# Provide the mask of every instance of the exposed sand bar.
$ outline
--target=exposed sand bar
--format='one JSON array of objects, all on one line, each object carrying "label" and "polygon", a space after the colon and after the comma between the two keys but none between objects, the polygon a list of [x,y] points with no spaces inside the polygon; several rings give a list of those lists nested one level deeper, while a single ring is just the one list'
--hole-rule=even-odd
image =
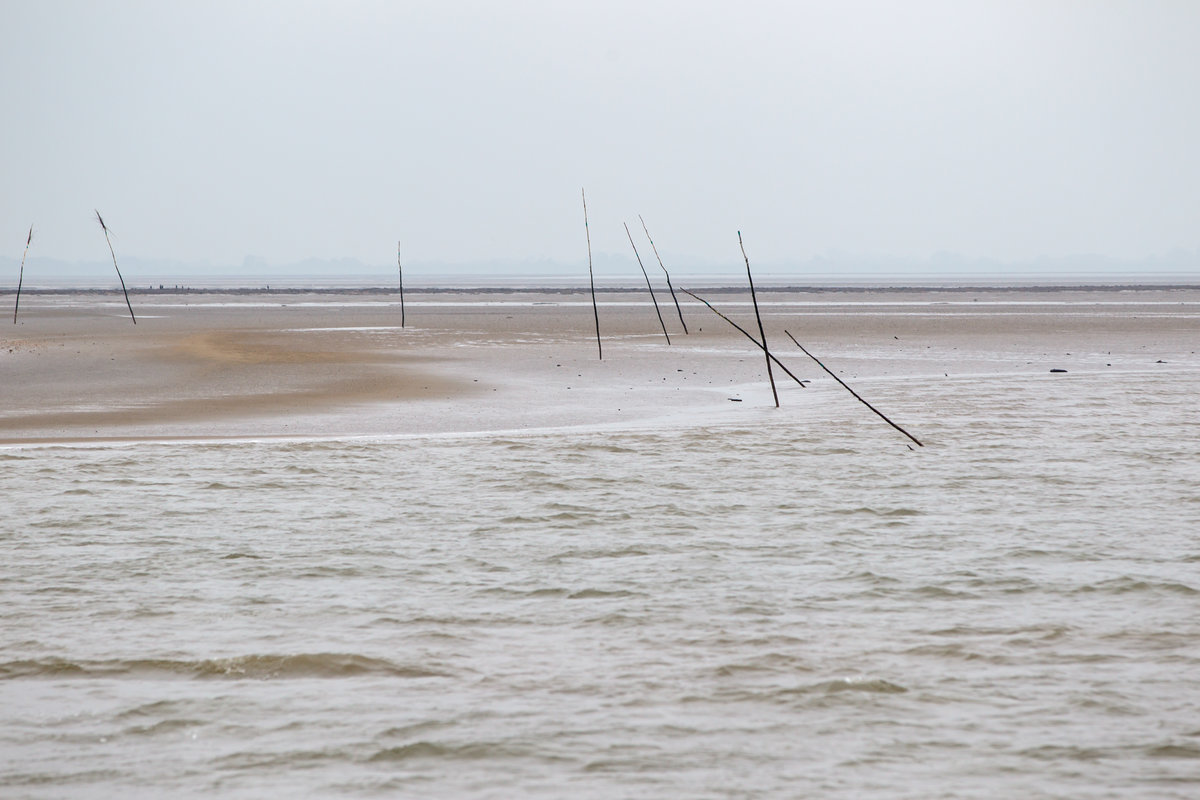
[{"label": "exposed sand bar", "polygon": [[[583,288],[576,293],[527,291],[423,293],[408,300],[407,328],[400,329],[399,296],[384,294],[279,293],[179,294],[159,292],[134,296],[138,325],[131,325],[119,294],[23,294],[19,323],[0,328],[0,444],[193,438],[371,436],[636,424],[689,415],[724,419],[772,405],[761,358],[750,342],[693,300],[683,304],[691,336],[670,325],[672,345],[666,346],[648,298],[628,292],[600,296],[605,361],[597,361],[590,299]],[[1200,288],[1198,289],[767,292],[760,299],[771,346],[801,379],[829,380],[782,336],[785,327],[844,378],[863,381],[913,379],[906,422],[923,413],[920,382],[974,375],[1044,376],[1051,369],[1124,375],[1149,370],[1200,368]],[[754,319],[747,294],[720,292],[706,298],[746,326]],[[782,383],[784,407],[804,408],[816,394]]]}]

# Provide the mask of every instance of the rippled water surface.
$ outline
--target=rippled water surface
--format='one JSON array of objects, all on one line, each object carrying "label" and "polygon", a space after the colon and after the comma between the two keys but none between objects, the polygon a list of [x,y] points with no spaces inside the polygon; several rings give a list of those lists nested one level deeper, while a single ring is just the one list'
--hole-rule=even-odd
[{"label": "rippled water surface", "polygon": [[869,381],[870,396],[930,442],[920,451],[827,386],[780,411],[749,407],[733,421],[650,430],[356,440],[146,444],[0,449],[6,511],[0,523],[0,786],[5,797],[313,796],[510,797],[1195,797],[1200,790],[1200,442],[1195,372],[1183,370],[1120,376],[1074,374],[1014,382],[999,375],[926,385],[906,380]]}]

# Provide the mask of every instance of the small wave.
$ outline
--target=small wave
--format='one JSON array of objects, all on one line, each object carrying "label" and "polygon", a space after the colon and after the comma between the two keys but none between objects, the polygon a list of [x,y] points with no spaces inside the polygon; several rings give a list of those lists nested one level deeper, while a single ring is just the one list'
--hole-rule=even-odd
[{"label": "small wave", "polygon": [[1039,747],[1030,748],[1020,751],[1021,756],[1041,760],[1054,761],[1065,760],[1094,761],[1111,757],[1114,753],[1101,748],[1048,745]]},{"label": "small wave", "polygon": [[406,725],[393,727],[383,731],[380,735],[381,738],[406,738],[411,737],[416,734],[449,727],[451,723],[428,720],[427,720]]},{"label": "small wave", "polygon": [[490,442],[491,446],[505,449],[511,452],[531,451],[535,451],[540,449],[539,445],[532,442],[509,439],[495,439]]},{"label": "small wave", "polygon": [[870,695],[883,695],[902,694],[910,691],[905,687],[882,678],[849,677],[781,688],[763,689],[749,689],[738,687],[719,689],[708,695],[687,695],[680,699],[683,703],[708,702],[714,699],[730,703],[765,702],[775,703],[780,702],[823,705],[838,697],[843,698],[842,702],[857,694]]},{"label": "small wave", "polygon": [[417,760],[476,760],[528,756],[526,750],[508,745],[484,742],[475,742],[463,744],[448,744],[421,740],[407,744],[383,749],[370,756],[367,760],[372,763]]},{"label": "small wave", "polygon": [[180,700],[156,700],[133,707],[121,712],[116,717],[120,719],[153,716],[157,717],[175,713],[184,705]]},{"label": "small wave", "polygon": [[479,594],[523,598],[558,597],[569,596],[568,590],[554,587],[545,587],[525,590],[502,587],[491,587],[486,589],[480,590]]},{"label": "small wave", "polygon": [[1050,557],[1060,555],[1057,553],[1041,549],[1031,548],[1017,548],[1010,551],[1005,554],[1005,558],[1022,559],[1032,559]]},{"label": "small wave", "polygon": [[1152,581],[1135,579],[1127,576],[1123,576],[1093,584],[1082,586],[1075,590],[1078,593],[1100,592],[1114,594],[1122,594],[1138,592],[1165,592],[1175,594],[1181,594],[1190,596],[1200,594],[1200,591],[1182,583],[1171,581]]},{"label": "small wave", "polygon": [[1005,664],[1012,663],[1013,659],[996,655],[986,656],[969,649],[962,645],[954,643],[947,644],[929,644],[913,647],[903,651],[906,655],[935,657],[941,659],[957,659],[967,661],[984,661],[996,664]]},{"label": "small wave", "polygon": [[178,731],[207,724],[203,721],[188,719],[166,719],[150,725],[136,725],[125,729],[122,734],[133,736],[151,736]]},{"label": "small wave", "polygon": [[575,448],[579,453],[597,452],[624,455],[641,455],[645,451],[613,443],[596,443],[577,444]]},{"label": "small wave", "polygon": [[321,578],[340,577],[351,578],[360,576],[364,574],[364,570],[357,567],[349,566],[340,566],[320,565],[297,573],[297,577],[302,578]]},{"label": "small wave", "polygon": [[913,590],[914,594],[921,597],[938,598],[975,598],[979,595],[966,591],[949,589],[944,587],[931,585],[924,585]]},{"label": "small wave", "polygon": [[57,771],[53,772],[46,772],[20,773],[7,772],[5,776],[5,787],[16,786],[35,786],[41,789],[48,785],[61,786],[72,783],[79,785],[105,785],[110,781],[116,781],[127,777],[126,773],[120,770],[100,769],[93,769],[63,774]]},{"label": "small wave", "polygon": [[887,694],[895,694],[908,692],[908,688],[884,679],[862,677],[860,678],[844,678],[831,680],[814,685],[811,689],[823,691],[827,693],[848,692],[857,692]]},{"label": "small wave", "polygon": [[430,742],[420,741],[414,743],[385,749],[377,752],[367,760],[371,762],[389,761],[399,761],[424,758],[438,758],[446,755],[451,752],[451,748]]},{"label": "small wave", "polygon": [[897,584],[901,583],[898,579],[868,571],[862,571],[845,576],[847,580],[861,581],[870,583],[889,584]]},{"label": "small wave", "polygon": [[921,516],[924,512],[916,509],[906,508],[902,508],[884,509],[861,506],[862,507],[838,509],[831,512],[840,515],[849,515],[868,514],[874,516],[886,518],[896,518],[916,516]]},{"label": "small wave", "polygon": [[445,677],[447,673],[416,667],[399,665],[388,661],[355,654],[320,653],[288,655],[254,655],[221,659],[209,659],[193,661],[161,659],[118,659],[91,661],[75,661],[57,658],[13,661],[0,664],[0,680],[53,677],[104,677],[236,679],[259,679],[338,678],[377,675],[408,678]]},{"label": "small wave", "polygon": [[637,547],[623,547],[615,549],[572,549],[559,552],[544,559],[546,563],[559,563],[566,560],[573,559],[608,558],[615,558],[641,556],[649,555],[649,550]]},{"label": "small wave", "polygon": [[589,624],[594,624],[617,627],[625,627],[623,626],[635,627],[643,624],[644,619],[640,616],[634,616],[618,613],[611,613],[584,620]]},{"label": "small wave", "polygon": [[634,593],[626,590],[613,590],[585,589],[567,595],[568,599],[583,599],[604,598],[627,597],[634,596]]},{"label": "small wave", "polygon": [[254,770],[279,768],[286,769],[300,769],[325,762],[344,762],[349,755],[343,750],[332,748],[316,750],[296,750],[277,752],[235,752],[218,758],[211,762],[214,767],[221,770],[232,771]]},{"label": "small wave", "polygon": [[745,673],[765,672],[770,673],[783,673],[806,672],[811,671],[799,658],[781,653],[768,653],[745,661],[740,661],[721,665],[715,669],[715,674],[720,677],[730,677]]},{"label": "small wave", "polygon": [[1200,746],[1188,744],[1184,745],[1169,744],[1153,747],[1146,750],[1148,756],[1160,758],[1174,758],[1195,759],[1200,758]]}]

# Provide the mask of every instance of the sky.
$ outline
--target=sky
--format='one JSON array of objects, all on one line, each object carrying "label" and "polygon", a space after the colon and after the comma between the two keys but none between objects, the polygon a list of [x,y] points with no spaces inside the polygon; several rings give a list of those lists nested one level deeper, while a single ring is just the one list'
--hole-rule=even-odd
[{"label": "sky", "polygon": [[1016,263],[1086,254],[1133,261],[1169,252],[1200,255],[1200,3],[1159,1],[973,0],[714,2],[710,0],[569,2],[210,0],[203,2],[9,0],[0,37],[0,238],[0,256],[19,258],[30,223],[36,235],[30,257],[99,262],[109,255],[92,209],[101,210],[122,257],[231,268],[309,260],[394,266],[398,241],[409,268],[441,264],[510,270],[522,264],[587,269],[581,190],[586,189],[592,246],[597,254],[631,255],[624,222],[645,258],[653,259],[637,216],[642,215],[669,268],[740,262],[738,230],[753,261],[782,268],[820,260],[891,259],[901,263]]}]

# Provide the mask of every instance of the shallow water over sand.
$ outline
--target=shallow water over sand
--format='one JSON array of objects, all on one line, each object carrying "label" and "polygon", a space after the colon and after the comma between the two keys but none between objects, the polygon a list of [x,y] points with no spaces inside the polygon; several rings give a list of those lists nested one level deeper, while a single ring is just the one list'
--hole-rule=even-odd
[{"label": "shallow water over sand", "polygon": [[7,509],[0,526],[0,777],[5,797],[215,796],[736,797],[1194,797],[1200,786],[1200,444],[1195,368],[1166,365],[1136,372],[968,376],[936,382],[876,377],[855,385],[930,444],[912,452],[902,438],[824,380],[777,411],[754,405],[660,429],[357,439],[26,447],[0,450]]}]

